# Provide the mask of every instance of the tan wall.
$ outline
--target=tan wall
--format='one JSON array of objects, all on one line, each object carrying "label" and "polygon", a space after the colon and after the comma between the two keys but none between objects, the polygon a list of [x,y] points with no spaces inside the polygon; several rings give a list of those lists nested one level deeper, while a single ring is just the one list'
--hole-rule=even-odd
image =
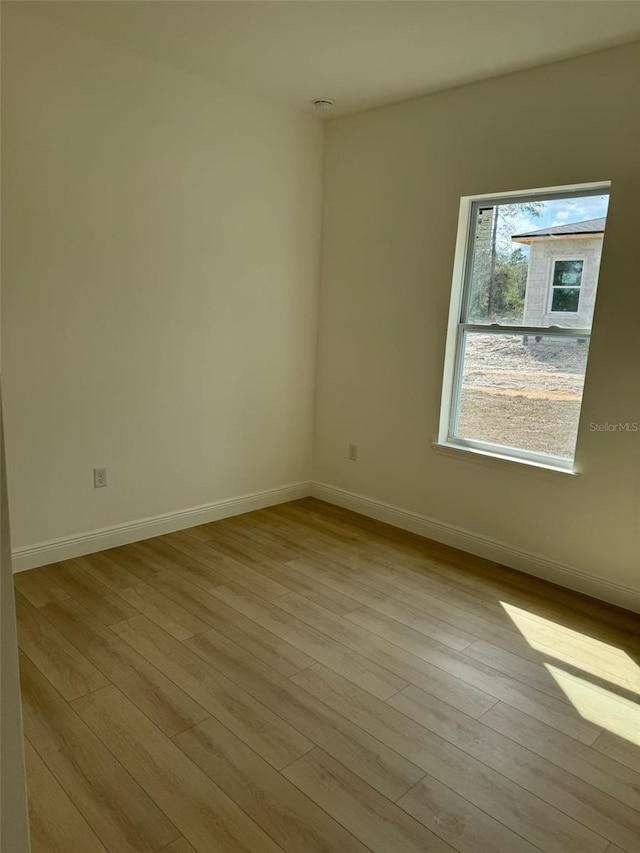
[{"label": "tan wall", "polygon": [[[636,44],[331,121],[327,131],[323,275],[321,294],[315,472],[317,481],[416,513],[438,522],[587,573],[594,581],[590,588],[640,603],[640,432],[590,431],[590,422],[640,422],[640,302],[637,209],[640,192],[640,111],[634,108],[640,76],[640,45]],[[429,443],[437,437],[446,331],[460,197],[608,180],[613,182],[577,454],[580,477],[528,469],[513,463],[483,464],[436,454]],[[579,140],[549,129],[583,127]],[[359,462],[347,461],[347,444],[359,444]]]},{"label": "tan wall", "polygon": [[[528,270],[523,321],[525,325],[557,325],[584,328],[590,327],[594,309],[603,244],[602,237],[588,239],[555,239],[532,242]],[[577,316],[550,312],[550,292],[555,260],[570,260],[583,259],[584,262]]]},{"label": "tan wall", "polygon": [[[247,96],[12,10],[5,15],[3,55],[4,213],[3,291],[5,423],[14,548],[310,480],[321,203],[323,127],[317,118]],[[108,466],[108,488],[93,489],[92,467]]]}]

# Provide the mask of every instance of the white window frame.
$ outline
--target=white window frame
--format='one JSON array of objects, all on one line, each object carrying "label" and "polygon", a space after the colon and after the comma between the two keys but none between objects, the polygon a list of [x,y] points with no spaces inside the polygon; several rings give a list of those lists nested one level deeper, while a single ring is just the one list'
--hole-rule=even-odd
[{"label": "white window frame", "polygon": [[[550,261],[551,265],[549,277],[547,305],[547,315],[560,318],[564,317],[574,319],[579,316],[583,294],[583,288],[587,263],[587,258],[583,256],[569,255],[565,256],[551,256]],[[555,288],[553,283],[555,272],[555,264],[560,261],[566,261],[573,262],[580,261],[583,263],[580,284],[577,289],[579,290],[579,296],[577,309],[575,312],[557,311],[552,310],[553,297]],[[568,286],[569,288],[573,287],[575,290],[575,286]]]},{"label": "white window frame", "polygon": [[475,455],[568,473],[576,473],[575,460],[502,445],[462,438],[456,435],[462,379],[462,360],[465,331],[496,334],[536,335],[590,339],[591,328],[566,327],[515,326],[498,324],[474,324],[465,322],[466,303],[470,295],[471,258],[475,232],[475,208],[492,204],[521,203],[542,198],[549,200],[611,193],[611,181],[596,182],[462,197],[460,203],[449,316],[447,329],[438,440],[433,443],[435,449],[457,450]]}]

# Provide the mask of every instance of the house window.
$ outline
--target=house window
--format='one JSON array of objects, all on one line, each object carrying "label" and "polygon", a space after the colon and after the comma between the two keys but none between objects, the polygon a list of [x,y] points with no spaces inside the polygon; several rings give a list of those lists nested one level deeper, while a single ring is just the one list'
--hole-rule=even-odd
[{"label": "house window", "polygon": [[567,260],[563,259],[554,261],[551,285],[550,308],[550,313],[577,313],[578,309],[584,264],[584,260]]},{"label": "house window", "polygon": [[609,199],[609,184],[586,185],[462,199],[447,340],[439,437],[435,445],[562,470],[573,470],[597,281]]}]

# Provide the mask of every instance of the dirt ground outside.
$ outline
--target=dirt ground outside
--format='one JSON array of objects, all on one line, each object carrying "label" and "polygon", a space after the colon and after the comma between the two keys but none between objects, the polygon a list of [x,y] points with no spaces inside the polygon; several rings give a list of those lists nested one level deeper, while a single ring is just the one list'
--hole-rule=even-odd
[{"label": "dirt ground outside", "polygon": [[468,334],[466,346],[458,432],[460,436],[573,459],[588,351],[588,342],[547,338],[537,341],[531,335],[526,343],[520,335]]}]

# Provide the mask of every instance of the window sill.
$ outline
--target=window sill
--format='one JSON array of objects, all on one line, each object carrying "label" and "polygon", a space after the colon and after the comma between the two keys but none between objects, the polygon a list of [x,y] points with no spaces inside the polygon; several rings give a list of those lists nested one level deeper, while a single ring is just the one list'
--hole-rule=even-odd
[{"label": "window sill", "polygon": [[434,452],[438,454],[497,467],[503,467],[524,466],[535,470],[576,477],[580,476],[580,472],[574,470],[532,460],[492,452],[450,443],[433,441],[431,445]]}]

